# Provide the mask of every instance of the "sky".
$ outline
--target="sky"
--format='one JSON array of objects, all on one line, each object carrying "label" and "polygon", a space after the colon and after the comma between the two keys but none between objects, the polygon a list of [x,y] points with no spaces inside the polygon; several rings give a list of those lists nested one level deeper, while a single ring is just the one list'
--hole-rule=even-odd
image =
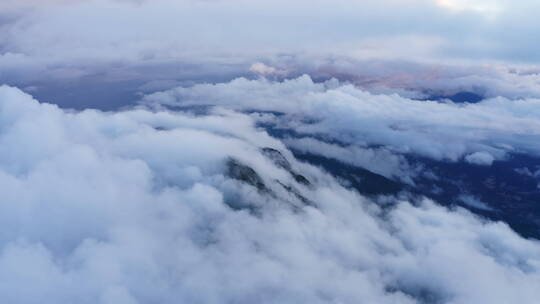
[{"label": "sky", "polygon": [[[326,77],[338,77],[351,74],[375,82],[385,83],[389,77],[380,73],[399,74],[399,79],[416,77],[430,78],[435,72],[449,78],[455,73],[476,74],[483,69],[518,71],[522,73],[537,73],[540,51],[533,37],[538,37],[540,25],[535,13],[539,9],[537,1],[384,0],[380,1],[346,0],[328,1],[321,0],[311,1],[183,0],[130,1],[126,0],[65,0],[23,1],[7,0],[0,5],[0,80],[67,107],[81,108],[92,104],[92,100],[82,99],[80,95],[101,94],[108,100],[93,105],[102,108],[113,108],[142,93],[197,82],[230,80],[240,76],[253,77],[255,73],[250,68],[253,64],[262,63],[277,69],[282,75],[322,74]],[[61,90],[66,87],[79,93],[79,102]],[[373,70],[369,67],[376,62],[380,65]],[[399,86],[416,87],[410,82]],[[107,88],[108,95],[99,88]]]},{"label": "sky", "polygon": [[[536,304],[540,296],[540,241],[515,232],[506,222],[489,220],[472,211],[497,214],[500,202],[486,201],[456,186],[460,203],[446,207],[431,199],[408,193],[366,197],[350,187],[349,181],[333,176],[317,164],[298,160],[295,153],[304,152],[363,169],[413,188],[420,178],[435,181],[446,177],[414,160],[471,166],[488,170],[518,154],[540,160],[540,85],[539,2],[530,0],[295,0],[0,0],[0,268],[0,303],[41,303],[143,304],[152,303],[241,303]],[[540,189],[540,165],[527,163],[513,169]],[[454,102],[448,98],[463,91],[478,97],[477,101]]]}]

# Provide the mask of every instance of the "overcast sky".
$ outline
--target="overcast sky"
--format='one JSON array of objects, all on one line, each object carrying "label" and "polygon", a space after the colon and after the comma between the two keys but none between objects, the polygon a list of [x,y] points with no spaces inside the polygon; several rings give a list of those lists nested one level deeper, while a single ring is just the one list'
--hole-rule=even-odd
[{"label": "overcast sky", "polygon": [[[59,84],[87,88],[94,83],[121,83],[126,90],[133,91],[142,86],[144,90],[165,89],[184,81],[219,80],[248,75],[250,66],[259,61],[292,69],[301,74],[305,65],[324,60],[332,62],[337,58],[360,61],[397,61],[418,64],[479,65],[501,67],[516,66],[533,70],[540,59],[540,47],[534,38],[539,36],[540,22],[536,15],[540,8],[537,1],[477,0],[383,0],[373,1],[355,0],[265,1],[229,0],[157,0],[153,1],[135,0],[5,0],[0,3],[0,81],[38,92]],[[354,73],[366,72],[359,68]],[[418,68],[408,67],[411,72]]]},{"label": "overcast sky", "polygon": [[181,1],[159,0],[154,1],[102,0],[77,1],[73,0],[18,1],[8,0],[1,4],[3,27],[2,49],[4,53],[47,56],[51,60],[81,58],[100,60],[123,59],[179,58],[197,53],[210,56],[255,53],[259,55],[287,52],[317,52],[325,54],[377,57],[401,57],[428,60],[442,57],[450,59],[520,62],[535,63],[539,58],[538,47],[533,38],[538,32],[537,1],[477,0],[384,0],[378,1],[346,0],[329,1],[319,0],[305,1],[187,0]]}]

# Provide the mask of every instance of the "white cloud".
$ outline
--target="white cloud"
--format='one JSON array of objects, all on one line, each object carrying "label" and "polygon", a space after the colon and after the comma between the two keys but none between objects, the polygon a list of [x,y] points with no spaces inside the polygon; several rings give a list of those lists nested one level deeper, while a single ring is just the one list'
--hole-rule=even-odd
[{"label": "white cloud", "polygon": [[439,160],[458,161],[471,153],[470,160],[481,158],[487,164],[488,154],[494,159],[503,159],[508,152],[523,152],[540,155],[540,147],[534,139],[540,137],[540,128],[538,107],[539,99],[530,99],[513,101],[503,98],[489,99],[476,104],[459,104],[412,100],[393,94],[372,94],[348,84],[342,84],[335,80],[331,80],[324,83],[314,83],[308,75],[297,78],[278,82],[259,80],[236,79],[228,83],[194,85],[190,87],[182,87],[145,96],[142,103],[149,105],[157,104],[172,105],[219,105],[244,110],[278,111],[288,115],[277,117],[276,127],[293,130],[301,134],[327,136],[342,143],[360,146],[371,145],[382,145],[392,152],[419,155]]},{"label": "white cloud", "polygon": [[360,167],[381,175],[391,179],[398,179],[406,183],[413,184],[413,178],[417,176],[419,172],[419,168],[415,168],[408,164],[407,160],[402,156],[397,155],[383,148],[371,148],[352,146],[347,146],[343,147],[327,143],[308,137],[298,139],[290,138],[284,139],[284,143],[290,148],[305,153],[320,155],[338,160],[344,163]]},{"label": "white cloud", "polygon": [[[488,223],[461,209],[451,211],[427,201],[413,205],[402,201],[382,216],[376,204],[342,187],[330,176],[311,166],[297,162],[281,143],[255,128],[249,116],[220,109],[199,117],[186,113],[133,110],[109,113],[97,111],[67,112],[48,104],[41,104],[19,90],[0,86],[0,224],[0,301],[7,303],[201,303],[420,303],[421,299],[447,303],[535,303],[540,295],[540,243],[521,238],[502,223]],[[258,193],[254,188],[225,176],[225,161],[231,156],[253,168],[275,194]],[[311,188],[296,184],[289,174],[262,155],[259,148],[269,146],[281,150],[295,169],[308,177],[312,183]],[[292,185],[314,205],[291,209],[293,197],[281,190],[275,180]],[[240,201],[261,212],[231,209],[228,205]],[[284,83],[291,89],[294,83]],[[296,80],[310,84],[307,79]]]},{"label": "white cloud", "polygon": [[287,72],[282,70],[277,69],[274,67],[272,67],[260,62],[258,62],[251,65],[249,70],[252,72],[262,76],[280,76],[278,75],[284,76],[288,73]]},{"label": "white cloud", "polygon": [[459,200],[467,205],[476,209],[484,210],[489,211],[493,211],[493,210],[489,205],[477,198],[471,195],[463,194],[458,197]]},{"label": "white cloud", "polygon": [[485,152],[479,151],[481,152],[476,152],[465,156],[465,160],[469,163],[478,165],[489,166],[492,164],[495,159],[492,155],[486,152]]}]

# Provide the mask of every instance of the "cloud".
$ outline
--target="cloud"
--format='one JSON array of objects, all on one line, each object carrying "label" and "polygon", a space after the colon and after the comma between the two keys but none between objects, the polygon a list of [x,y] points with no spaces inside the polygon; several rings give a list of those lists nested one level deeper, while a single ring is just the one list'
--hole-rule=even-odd
[{"label": "cloud", "polygon": [[424,63],[400,60],[355,60],[344,57],[331,59],[309,59],[304,63],[297,63],[296,71],[307,74],[316,79],[323,79],[336,78],[344,81],[348,81],[368,91],[378,93],[397,93],[404,97],[425,98],[432,96],[449,96],[461,92],[472,92],[488,98],[493,97],[505,97],[511,99],[538,98],[540,94],[538,87],[540,80],[537,66],[521,66],[496,64],[486,65],[470,64]]},{"label": "cloud", "polygon": [[[109,0],[69,1],[10,1],[9,7],[32,7],[27,13],[23,13],[6,33],[9,37],[7,47],[28,54],[37,55],[40,50],[44,56],[88,56],[94,59],[107,58],[127,58],[151,56],[173,57],[188,53],[223,55],[232,51],[256,54],[299,52],[319,53],[337,52],[337,55],[366,54],[377,57],[381,51],[393,58],[413,57],[419,59],[428,56],[453,55],[459,51],[453,49],[458,42],[462,50],[458,57],[473,57],[488,46],[495,50],[501,50],[508,47],[509,43],[501,43],[497,40],[506,26],[523,26],[523,30],[534,31],[533,25],[511,23],[508,17],[527,13],[526,9],[514,5],[495,20],[477,10],[450,11],[433,1],[417,0],[400,1],[386,0],[373,3],[346,0],[332,1],[263,1],[255,2],[242,0],[222,1],[198,1],[194,0],[174,1],[115,1]],[[397,47],[408,41],[415,41],[407,47],[418,51],[405,54],[406,49]],[[482,5],[461,4],[458,6],[487,7]],[[78,37],[76,42],[69,38],[74,35]],[[534,16],[530,15],[526,18],[534,21]],[[490,59],[501,59],[490,54]],[[70,28],[63,27],[67,23],[71,24]],[[477,30],[471,31],[472,26],[476,26]]]},{"label": "cloud", "polygon": [[[396,202],[394,207],[383,212],[375,203],[339,185],[331,176],[312,166],[298,162],[281,142],[256,128],[251,116],[216,108],[205,114],[137,109],[114,112],[62,110],[53,105],[38,102],[17,89],[4,86],[0,88],[0,211],[0,281],[0,300],[7,303],[85,303],[170,303],[187,302],[210,303],[359,303],[506,303],[510,302],[535,303],[540,295],[540,244],[536,241],[523,239],[502,223],[487,222],[462,209],[448,210],[429,201]],[[261,191],[226,174],[226,162],[230,157],[252,168],[270,191]],[[306,176],[312,186],[301,185],[260,151],[265,146],[281,151],[294,170]],[[280,183],[293,187],[312,203],[293,208],[294,198]],[[306,78],[297,81],[309,84]],[[290,88],[295,83],[283,83]]]},{"label": "cloud", "polygon": [[[507,93],[529,98],[531,90],[538,96],[538,73],[526,76],[494,71],[498,69],[534,69],[539,53],[537,47],[528,37],[538,36],[534,3],[526,0],[527,5],[496,1],[466,2],[446,1],[464,9],[450,10],[431,0],[388,0],[373,2],[348,0],[330,1],[202,1],[198,0],[122,1],[109,0],[73,1],[12,1],[0,3],[0,82],[23,87],[37,87],[36,95],[69,107],[73,98],[62,95],[67,85],[73,91],[84,85],[88,87],[118,87],[117,91],[135,93],[148,82],[183,82],[222,81],[249,75],[252,64],[263,63],[274,77],[283,77],[287,73],[297,75],[307,73],[318,67],[338,77],[344,74],[374,89],[392,88],[423,90],[436,89],[450,91],[458,88],[481,89],[491,97]],[[496,18],[484,14],[481,7],[502,7]],[[511,79],[505,83],[500,77]],[[482,64],[492,65],[483,69]],[[50,95],[51,88],[58,88]],[[112,103],[117,97],[109,97]]]},{"label": "cloud", "polygon": [[493,210],[489,205],[477,198],[473,196],[465,194],[458,196],[459,200],[465,204],[469,206],[477,209],[489,211],[493,211]]},{"label": "cloud", "polygon": [[538,107],[539,99],[531,99],[511,101],[503,97],[485,100],[475,104],[456,104],[449,102],[423,101],[410,99],[393,94],[373,94],[346,83],[341,83],[334,79],[323,83],[314,83],[308,75],[297,78],[278,82],[261,79],[257,80],[237,79],[228,83],[210,84],[200,84],[189,87],[182,87],[145,96],[141,103],[148,105],[186,106],[191,105],[217,105],[239,110],[275,111],[287,114],[273,118],[275,127],[293,131],[304,136],[323,136],[347,145],[362,147],[379,146],[398,154],[418,155],[438,160],[458,161],[467,156],[467,160],[486,164],[496,159],[504,159],[508,153],[521,153],[540,154],[540,147],[536,143],[540,131]]},{"label": "cloud", "polygon": [[518,168],[514,170],[514,171],[518,173],[526,176],[535,178],[540,176],[540,169],[535,171],[534,170],[532,171],[528,168],[526,167],[522,167],[524,168]]},{"label": "cloud", "polygon": [[277,68],[272,67],[260,62],[258,62],[251,65],[249,70],[252,72],[262,76],[268,77],[269,76],[277,76],[282,75],[280,76],[284,76],[288,73],[286,71],[275,69]]},{"label": "cloud", "polygon": [[479,165],[489,166],[493,163],[494,159],[494,158],[491,154],[484,152],[476,152],[469,155],[465,156],[465,160],[469,163]]},{"label": "cloud", "polygon": [[338,160],[343,163],[363,168],[391,179],[396,178],[406,183],[413,184],[413,178],[418,175],[419,168],[413,168],[403,156],[397,155],[383,148],[369,148],[353,146],[346,146],[344,147],[320,141],[316,139],[307,137],[301,138],[285,138],[284,143],[290,148],[299,151],[303,153],[321,155],[330,158]]}]

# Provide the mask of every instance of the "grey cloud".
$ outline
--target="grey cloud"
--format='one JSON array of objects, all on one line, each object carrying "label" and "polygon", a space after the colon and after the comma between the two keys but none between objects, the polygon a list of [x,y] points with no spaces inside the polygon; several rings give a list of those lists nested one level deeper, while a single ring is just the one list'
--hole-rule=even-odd
[{"label": "grey cloud", "polygon": [[[514,96],[531,97],[522,91],[533,90],[538,97],[537,75],[516,77],[510,73],[493,73],[493,69],[478,68],[471,72],[459,65],[464,61],[496,64],[537,63],[536,46],[514,35],[508,35],[509,31],[527,33],[519,36],[534,37],[538,27],[534,25],[534,4],[516,5],[497,1],[504,8],[495,20],[474,9],[450,10],[433,1],[415,0],[401,1],[389,0],[373,2],[344,0],[336,1],[190,1],[134,1],[93,0],[89,1],[68,1],[8,1],[0,7],[6,21],[0,29],[0,81],[21,87],[45,87],[97,80],[106,87],[110,82],[136,93],[136,88],[152,81],[230,79],[248,74],[251,65],[258,62],[277,70],[279,75],[289,72],[298,74],[309,73],[302,65],[313,60],[331,62],[336,58],[351,58],[361,63],[357,65],[346,61],[340,66],[338,61],[323,68],[337,72],[351,74],[360,83],[371,83],[374,89],[403,88],[403,81],[407,82],[404,88],[427,89],[484,88],[489,96],[506,94],[509,89]],[[292,66],[301,66],[298,70],[269,65],[273,62],[284,65],[283,58],[293,58]],[[385,67],[370,68],[372,60],[389,61]],[[516,16],[531,22],[516,23]],[[405,70],[395,75],[394,70],[401,67]],[[499,81],[499,77],[510,77],[509,81]],[[447,67],[438,65],[441,61],[448,62]],[[121,81],[137,82],[132,86]],[[519,86],[526,81],[528,89]],[[415,64],[398,64],[409,61]],[[439,73],[440,77],[429,77]]]}]

